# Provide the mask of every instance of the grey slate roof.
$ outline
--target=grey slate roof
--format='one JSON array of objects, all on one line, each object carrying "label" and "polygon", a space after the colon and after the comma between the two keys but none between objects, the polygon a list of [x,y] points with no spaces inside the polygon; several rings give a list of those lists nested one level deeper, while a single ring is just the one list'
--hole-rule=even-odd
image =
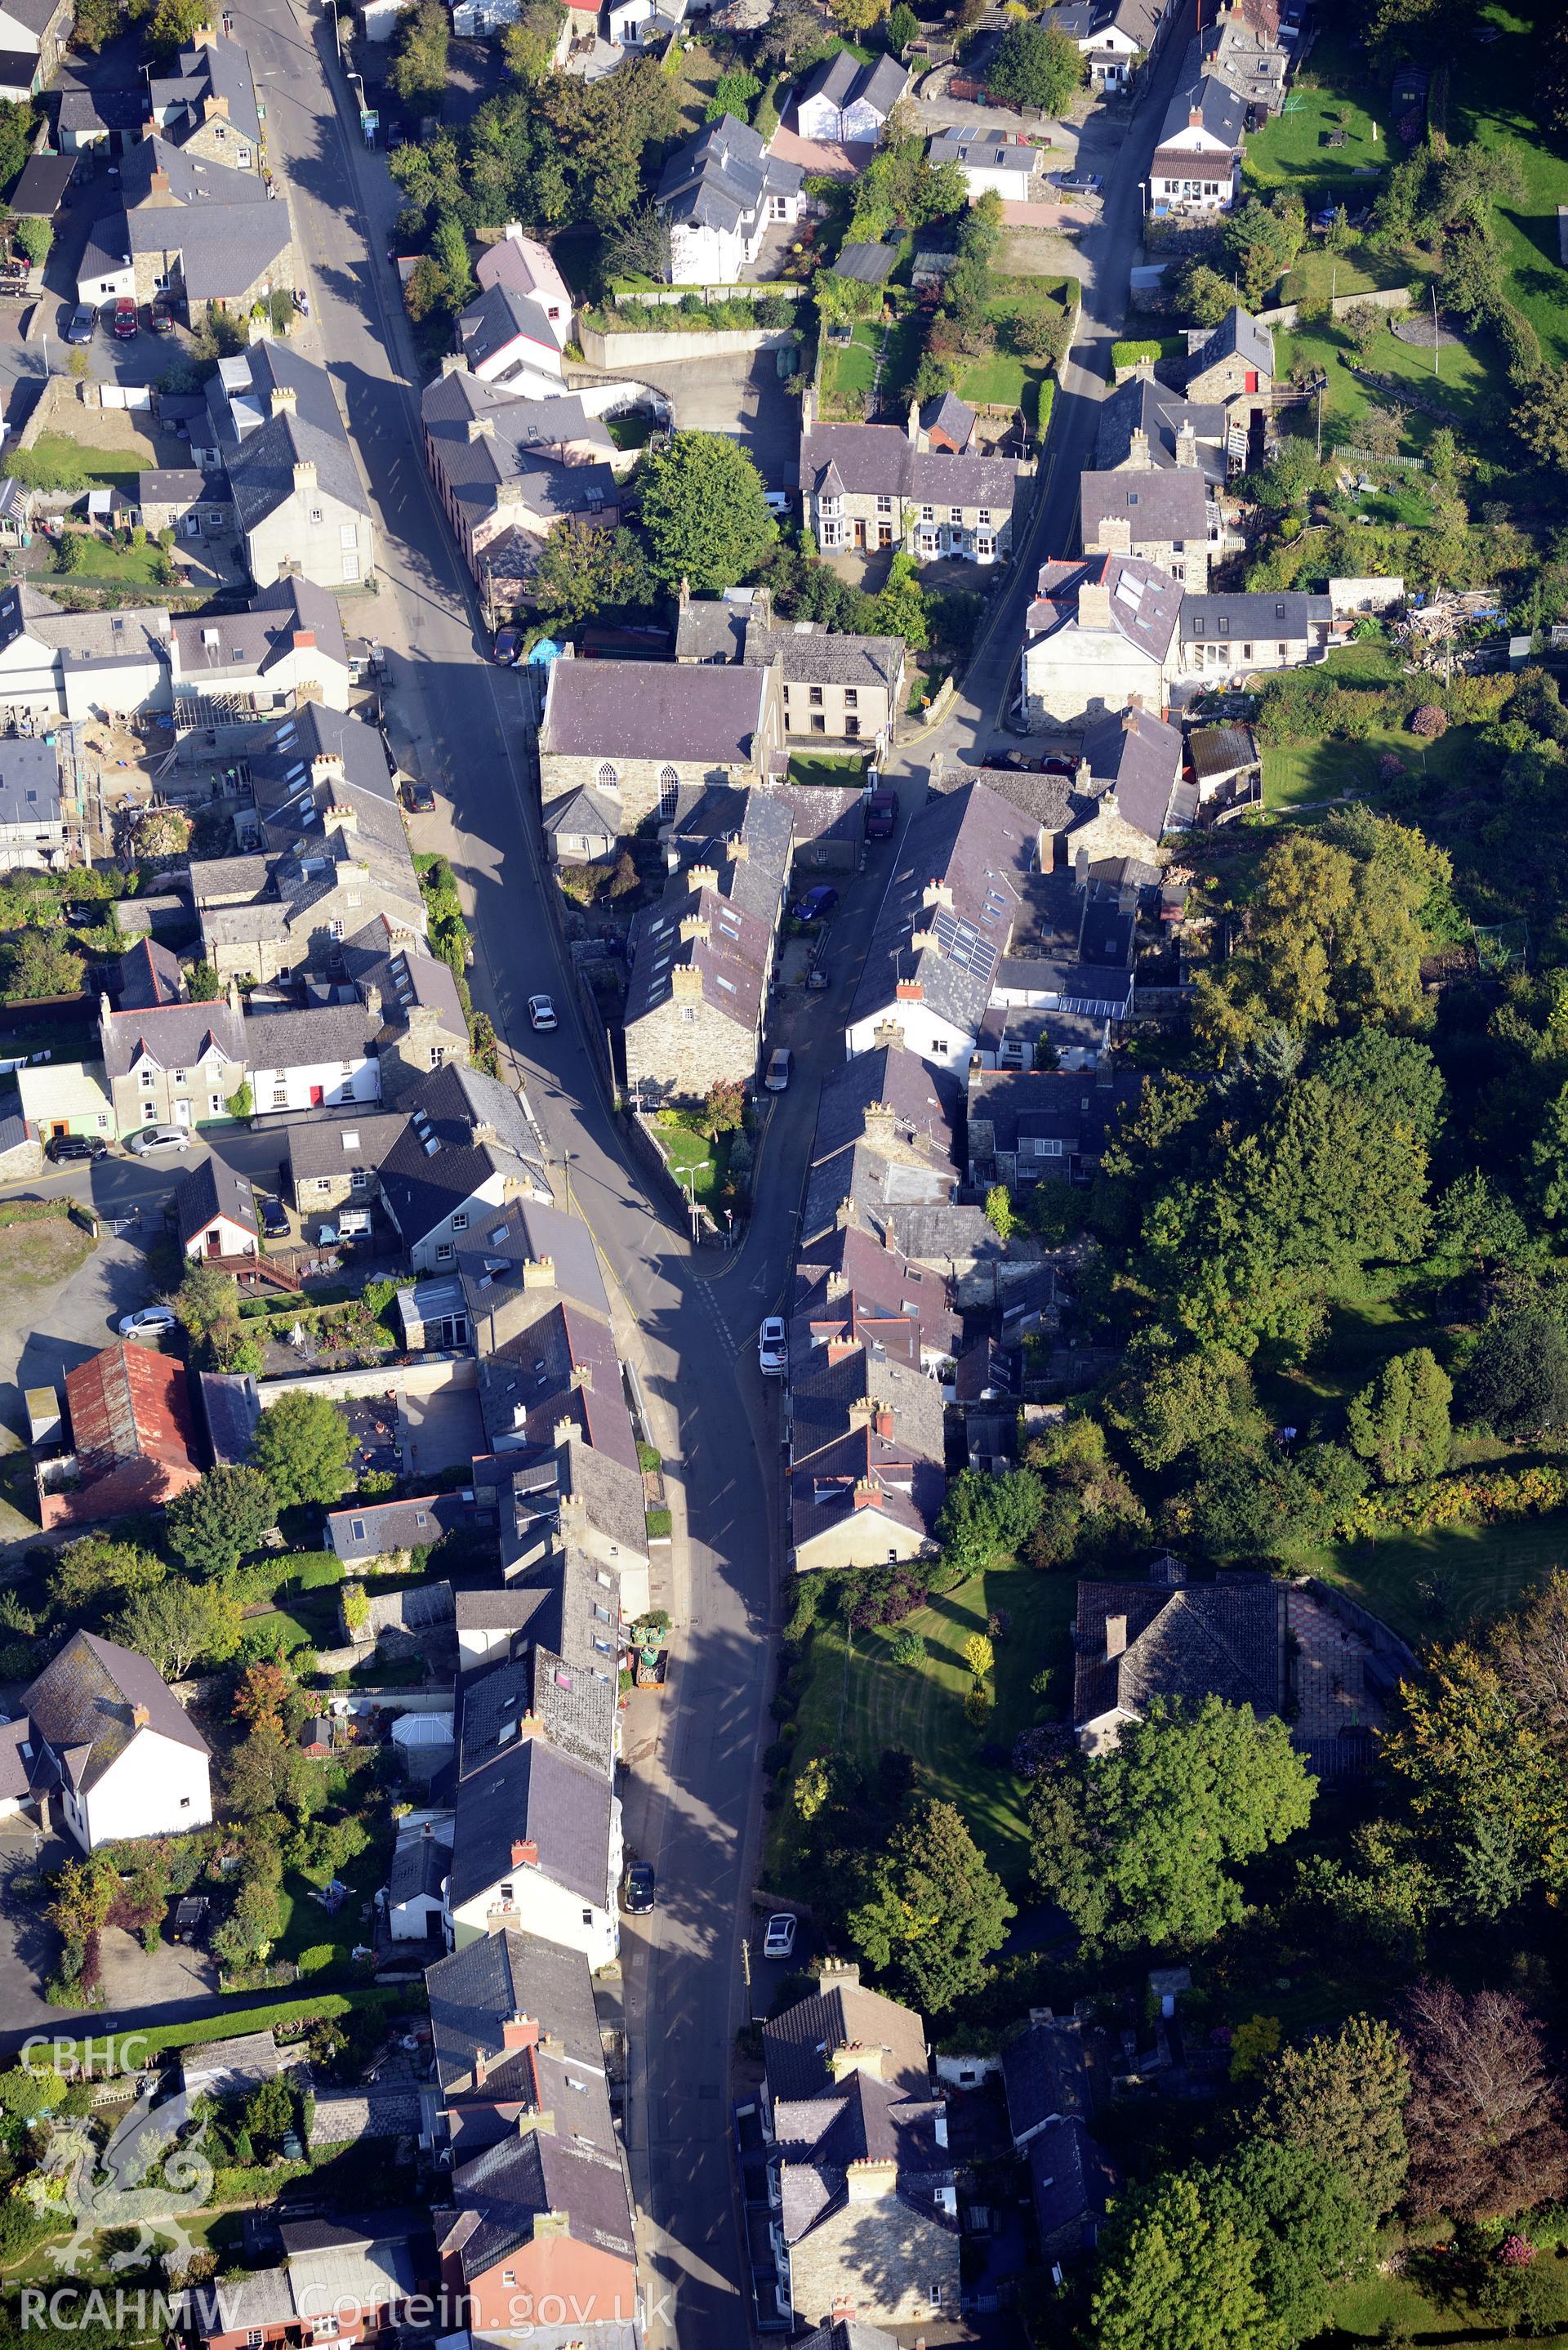
[{"label": "grey slate roof", "polygon": [[964,450],[972,437],[977,421],[975,411],[950,390],[927,401],[920,411],[919,420],[921,429],[929,433],[940,431],[954,442],[960,452]]},{"label": "grey slate roof", "polygon": [[196,1066],[214,1048],[239,1072],[246,1061],[244,1017],[224,1000],[199,1003],[178,1003],[108,1013],[100,1021],[100,1039],[106,1073],[110,1080],[132,1072],[144,1057],[161,1070]]},{"label": "grey slate roof", "polygon": [[1187,738],[1187,753],[1199,781],[1226,777],[1257,765],[1261,756],[1257,739],[1249,726],[1195,727]]},{"label": "grey slate roof", "polygon": [[898,257],[897,245],[883,243],[856,242],[843,246],[832,267],[833,274],[869,286],[880,286],[888,278]]},{"label": "grey slate roof", "polygon": [[608,1899],[608,1858],[611,1827],[611,1791],[608,1777],[540,1741],[531,1740],[495,1752],[486,1750],[472,1773],[459,1766],[454,1803],[454,1844],[448,1898],[453,1910],[507,1879],[520,1877],[526,1864],[513,1865],[513,1839],[535,1842],[540,1873],[583,1901],[603,1908]]},{"label": "grey slate roof", "polygon": [[854,2043],[884,2050],[881,2078],[907,2097],[926,2098],[930,2091],[923,2022],[917,2013],[858,1981],[858,1970],[852,1966],[841,1971],[821,1973],[816,1989],[763,2026],[763,2045],[768,2088],[775,2101],[810,2098],[832,2093],[833,2078],[830,2058],[835,2052]]},{"label": "grey slate roof", "polygon": [[1040,150],[1005,131],[980,124],[947,130],[932,139],[927,153],[932,165],[952,163],[992,170],[1008,170],[1015,172],[1023,182],[1039,168]]},{"label": "grey slate roof", "polygon": [[541,754],[587,755],[613,762],[617,757],[711,762],[744,769],[757,760],[765,688],[759,671],[728,664],[711,666],[595,660],[560,660],[552,664],[539,743]]},{"label": "grey slate roof", "polygon": [[770,194],[797,194],[804,182],[804,168],[773,156],[756,132],[726,113],[719,121],[707,125],[668,159],[660,177],[654,202],[672,223],[707,225],[733,233],[743,219],[753,219]]},{"label": "grey slate roof", "polygon": [[79,1630],[23,1694],[21,1704],[38,1734],[60,1758],[78,1757],[67,1762],[67,1777],[79,1793],[90,1789],[137,1735],[132,1708],[145,1708],[148,1729],[205,1756],[208,1745],[151,1664],[137,1652]]},{"label": "grey slate roof", "polygon": [[482,292],[456,319],[459,340],[472,368],[477,368],[520,338],[539,345],[556,357],[558,367],[559,346],[546,311],[539,302],[502,283],[495,283]]},{"label": "grey slate roof", "polygon": [[246,1015],[244,1025],[247,1059],[253,1072],[276,1072],[334,1062],[340,1064],[375,1057],[374,1038],[364,1006],[357,1001],[349,1003],[316,1005],[297,1010],[259,1012]]},{"label": "grey slate roof", "polygon": [[260,1418],[260,1399],[254,1376],[199,1371],[196,1380],[208,1440],[216,1462],[226,1465],[244,1465],[249,1461],[252,1440]]},{"label": "grey slate roof", "polygon": [[1083,2033],[1075,2022],[1036,2022],[1002,2053],[1002,2074],[1010,2125],[1016,2144],[1052,2117],[1064,2116],[1087,2119],[1091,2111],[1091,2084]]},{"label": "grey slate roof", "polygon": [[1165,828],[1173,792],[1180,775],[1182,758],[1181,732],[1147,711],[1130,710],[1123,714],[1114,714],[1086,728],[1083,740],[1083,756],[1088,761],[1093,780],[1114,786],[1120,814],[1152,841],[1158,841]]},{"label": "grey slate roof", "polygon": [[[332,1550],[347,1565],[357,1565],[400,1550],[431,1547],[468,1520],[468,1508],[459,1493],[444,1493],[348,1507],[327,1513],[326,1523]],[[437,1586],[450,1597],[450,1586]]]},{"label": "grey slate roof", "polygon": [[1218,403],[1189,403],[1150,377],[1136,376],[1108,391],[1099,410],[1096,454],[1096,466],[1107,470],[1125,465],[1131,452],[1131,433],[1143,431],[1154,467],[1173,467],[1177,461],[1177,436],[1184,426],[1190,426],[1197,446],[1198,469],[1207,482],[1223,483],[1226,473],[1227,411]]},{"label": "grey slate roof", "polygon": [[902,638],[851,635],[819,629],[783,626],[765,630],[753,624],[747,629],[743,659],[745,666],[755,668],[776,662],[784,681],[874,686],[892,693],[907,662],[907,648]]},{"label": "grey slate roof", "polygon": [[1143,1083],[1141,1076],[1118,1076],[1110,1084],[1099,1082],[1099,1073],[1075,1073],[1008,1069],[982,1069],[971,1071],[968,1101],[969,1145],[971,1158],[1014,1151],[1033,1139],[1059,1139],[1073,1156],[1098,1157],[1124,1111],[1140,1099]]},{"label": "grey slate roof", "polygon": [[319,1118],[287,1128],[286,1149],[294,1186],[321,1176],[338,1177],[357,1168],[375,1171],[408,1124],[406,1112],[373,1112],[358,1116]]},{"label": "grey slate roof", "polygon": [[547,1193],[548,1181],[533,1133],[516,1098],[505,1087],[473,1069],[450,1062],[422,1076],[404,1098],[409,1120],[380,1163],[381,1190],[406,1244],[410,1248],[472,1196],[498,1170],[510,1170]]},{"label": "grey slate roof", "polygon": [[421,1835],[402,1837],[394,1850],[388,1880],[388,1903],[393,1908],[421,1898],[439,1899],[450,1864],[451,1847],[437,1836]]},{"label": "grey slate roof", "polygon": [[603,2052],[588,1962],[582,1952],[511,1927],[452,1952],[426,1970],[436,2076],[442,2096],[451,2098],[472,2085],[475,2050],[483,2051],[491,2064],[486,2085],[504,2092],[506,2074],[503,2019],[520,2012],[531,2015],[558,2045],[563,2056],[586,2068],[602,2067]]},{"label": "grey slate roof", "polygon": [[466,1050],[469,1032],[454,977],[449,966],[407,932],[395,933],[384,916],[343,942],[341,961],[348,981],[368,1003],[368,990],[379,991],[384,1026],[393,1029],[404,1025],[412,1009],[434,1007],[441,1015],[441,1025]]},{"label": "grey slate roof", "polygon": [[863,102],[884,120],[909,84],[909,73],[898,58],[886,52],[869,64],[863,63],[847,49],[841,49],[809,70],[794,90],[794,103],[797,117],[800,106],[813,98],[825,95],[840,114]]},{"label": "grey slate roof", "polygon": [[[1035,828],[994,793],[971,783],[956,792],[929,800],[909,823],[899,847],[898,862],[884,894],[850,1012],[851,1025],[885,1008],[893,1012],[898,981],[919,982],[926,1003],[940,1015],[971,1032],[978,1027],[1022,900],[1021,884],[1034,864]],[[926,891],[940,883],[951,894],[951,907],[926,903]],[[937,944],[916,950],[910,941],[915,933],[935,932]]]},{"label": "grey slate roof", "polygon": [[587,1511],[588,1526],[627,1555],[627,1563],[646,1555],[648,1539],[642,1476],[601,1450],[587,1444],[575,1433],[558,1451],[559,1489],[564,1496],[579,1500]]},{"label": "grey slate roof", "polygon": [[502,1660],[463,1677],[460,1739],[461,1769],[466,1776],[483,1768],[487,1758],[501,1758],[517,1740],[521,1720],[531,1714],[540,1722],[550,1747],[607,1776],[610,1773],[618,1691],[611,1679],[614,1659],[601,1666],[568,1662],[543,1644],[537,1633],[526,1655]]},{"label": "grey slate roof", "polygon": [[691,598],[679,607],[675,649],[677,660],[705,662],[734,662],[742,658],[752,611],[750,601],[729,596],[712,598]]},{"label": "grey slate roof", "polygon": [[[1282,1588],[1260,1576],[1171,1588],[1146,1584],[1079,1583],[1075,1634],[1074,1721],[1079,1726],[1119,1706],[1137,1715],[1156,1695],[1193,1700],[1213,1693],[1232,1705],[1248,1704],[1264,1717],[1280,1711],[1284,1696],[1284,1614]],[[1106,1658],[1106,1621],[1119,1616],[1125,1619],[1126,1646],[1116,1657]]]},{"label": "grey slate roof", "polygon": [[150,81],[149,92],[155,113],[172,108],[186,114],[188,130],[198,128],[202,119],[203,102],[211,99],[227,99],[226,120],[239,133],[254,141],[260,138],[261,125],[251,67],[244,47],[235,40],[221,34],[216,39],[180,49],[170,73]]},{"label": "grey slate roof", "polygon": [[452,2171],[453,2199],[461,2210],[480,2213],[479,2226],[463,2241],[459,2256],[465,2279],[473,2280],[532,2238],[535,2215],[547,2210],[566,2216],[572,2239],[620,2256],[629,2266],[634,2255],[632,2220],[621,2164],[593,2149],[540,2130],[504,2140]]},{"label": "grey slate roof", "polygon": [[1189,377],[1199,373],[1232,354],[1241,359],[1244,364],[1272,377],[1275,369],[1272,332],[1238,306],[1232,307],[1188,362]]},{"label": "grey slate roof", "polygon": [[1232,152],[1239,151],[1242,144],[1246,109],[1244,101],[1219,77],[1203,69],[1196,39],[1189,47],[1179,83],[1169,100],[1156,145],[1158,150],[1180,141],[1181,134],[1191,127],[1191,116],[1199,115],[1203,131],[1219,140]]},{"label": "grey slate roof", "polygon": [[1334,609],[1330,597],[1293,591],[1196,595],[1184,598],[1180,617],[1181,642],[1217,640],[1220,639],[1297,641],[1308,639],[1313,627],[1331,621]]},{"label": "grey slate roof", "polygon": [[241,1226],[256,1241],[259,1231],[251,1179],[233,1167],[215,1150],[179,1180],[174,1197],[178,1230],[182,1244],[186,1246],[220,1214]]},{"label": "grey slate roof", "polygon": [[1076,561],[1054,559],[1041,566],[1034,598],[1025,616],[1026,644],[1078,624],[1078,592],[1086,584],[1106,584],[1110,589],[1110,624],[1116,633],[1158,662],[1165,660],[1183,611],[1181,587],[1155,565],[1139,557],[1096,555]]},{"label": "grey slate roof", "polygon": [[1037,2227],[1044,2245],[1072,2230],[1084,2248],[1091,2247],[1116,2179],[1115,2168],[1080,2119],[1065,2117],[1046,2124],[1028,2147],[1031,2190]]},{"label": "grey slate roof", "polygon": [[[489,515],[496,506],[498,484],[522,482],[525,508],[548,518],[599,513],[614,504],[618,490],[611,464],[615,445],[603,421],[587,414],[580,396],[565,393],[548,400],[530,400],[461,369],[432,380],[421,397],[421,421],[433,460],[457,502],[475,517]],[[584,461],[582,451],[596,452],[602,462]],[[474,434],[470,429],[475,422],[486,428]]]},{"label": "grey slate roof", "polygon": [[317,650],[347,671],[348,663],[348,649],[337,602],[328,591],[298,575],[275,580],[256,592],[246,608],[234,614],[180,614],[171,623],[182,678],[265,675],[276,663],[292,656],[296,632],[313,633]]},{"label": "grey slate roof", "polygon": [[421,2126],[420,2092],[416,2084],[372,2083],[358,2088],[320,2090],[316,2095],[308,2143],[312,2149],[420,2135]]},{"label": "grey slate roof", "polygon": [[893,494],[934,504],[985,507],[1004,515],[1011,512],[1017,492],[1019,467],[1013,460],[937,452],[920,452],[910,443],[907,432],[890,424],[817,424],[802,439],[799,469],[800,487],[808,494]]},{"label": "grey slate roof", "polygon": [[1141,542],[1206,541],[1209,501],[1206,481],[1199,468],[1170,466],[1142,471],[1085,472],[1081,476],[1081,530],[1085,546],[1097,536],[1105,519],[1127,522],[1134,551]]},{"label": "grey slate roof", "polygon": [[54,740],[36,736],[0,739],[0,827],[30,827],[58,823],[61,812],[58,764]]},{"label": "grey slate roof", "polygon": [[[226,444],[224,453],[240,527],[250,531],[296,495],[294,467],[304,461],[316,464],[317,488],[358,514],[370,511],[327,370],[284,345],[269,339],[248,350],[251,391],[268,409],[268,421],[234,444]],[[292,412],[272,396],[280,388],[296,395]]]}]

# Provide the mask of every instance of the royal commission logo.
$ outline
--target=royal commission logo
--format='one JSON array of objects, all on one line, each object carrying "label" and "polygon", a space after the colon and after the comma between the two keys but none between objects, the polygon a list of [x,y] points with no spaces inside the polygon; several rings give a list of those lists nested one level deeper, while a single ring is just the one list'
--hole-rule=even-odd
[{"label": "royal commission logo", "polygon": [[39,2210],[55,2218],[64,2210],[73,2225],[67,2241],[50,2247],[50,2258],[62,2275],[78,2276],[85,2265],[98,2265],[98,2239],[104,2230],[135,2230],[134,2241],[109,2256],[110,2274],[146,2269],[161,2255],[171,2268],[182,2267],[198,2249],[186,2224],[204,2207],[213,2190],[214,2171],[205,2151],[206,2122],[193,2124],[184,2092],[154,2106],[151,2088],[144,2088],[100,2148],[85,2120],[47,2123],[39,2173],[28,2182],[28,2192]]}]

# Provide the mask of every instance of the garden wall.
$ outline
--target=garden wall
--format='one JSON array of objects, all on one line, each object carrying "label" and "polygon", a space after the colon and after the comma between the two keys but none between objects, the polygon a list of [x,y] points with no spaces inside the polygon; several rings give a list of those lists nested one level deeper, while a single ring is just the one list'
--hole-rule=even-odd
[{"label": "garden wall", "polygon": [[[1343,319],[1351,310],[1364,306],[1393,311],[1410,307],[1411,288],[1406,286],[1369,290],[1334,298],[1330,306],[1334,319]],[[1300,306],[1294,302],[1256,313],[1257,323],[1267,328],[1287,329],[1293,328],[1298,322]]]},{"label": "garden wall", "polygon": [[478,1364],[474,1357],[433,1354],[410,1361],[393,1362],[367,1368],[286,1376],[263,1379],[257,1384],[264,1409],[287,1393],[301,1392],[338,1399],[398,1393],[418,1395],[478,1388]]},{"label": "garden wall", "polygon": [[578,338],[586,363],[607,369],[738,355],[782,348],[794,343],[795,328],[744,330],[692,330],[688,332],[606,333],[583,324]]}]

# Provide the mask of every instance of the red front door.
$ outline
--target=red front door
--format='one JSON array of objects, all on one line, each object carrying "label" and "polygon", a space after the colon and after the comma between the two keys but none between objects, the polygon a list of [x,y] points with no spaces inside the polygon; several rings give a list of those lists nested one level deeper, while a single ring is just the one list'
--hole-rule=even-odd
[{"label": "red front door", "polygon": [[310,1091],[310,1106],[315,1107],[323,1105],[324,1100],[324,1089],[319,1087],[311,1087]]},{"label": "red front door", "polygon": [[1245,377],[1245,391],[1250,394],[1255,394],[1259,388],[1257,370],[1248,370]]}]

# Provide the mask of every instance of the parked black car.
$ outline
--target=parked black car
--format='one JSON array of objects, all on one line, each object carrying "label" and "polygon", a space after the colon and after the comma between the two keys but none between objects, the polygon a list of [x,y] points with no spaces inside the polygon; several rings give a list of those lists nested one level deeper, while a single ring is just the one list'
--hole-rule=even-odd
[{"label": "parked black car", "polygon": [[108,1143],[100,1138],[66,1134],[53,1137],[46,1146],[47,1157],[57,1162],[99,1159],[108,1154]]}]

